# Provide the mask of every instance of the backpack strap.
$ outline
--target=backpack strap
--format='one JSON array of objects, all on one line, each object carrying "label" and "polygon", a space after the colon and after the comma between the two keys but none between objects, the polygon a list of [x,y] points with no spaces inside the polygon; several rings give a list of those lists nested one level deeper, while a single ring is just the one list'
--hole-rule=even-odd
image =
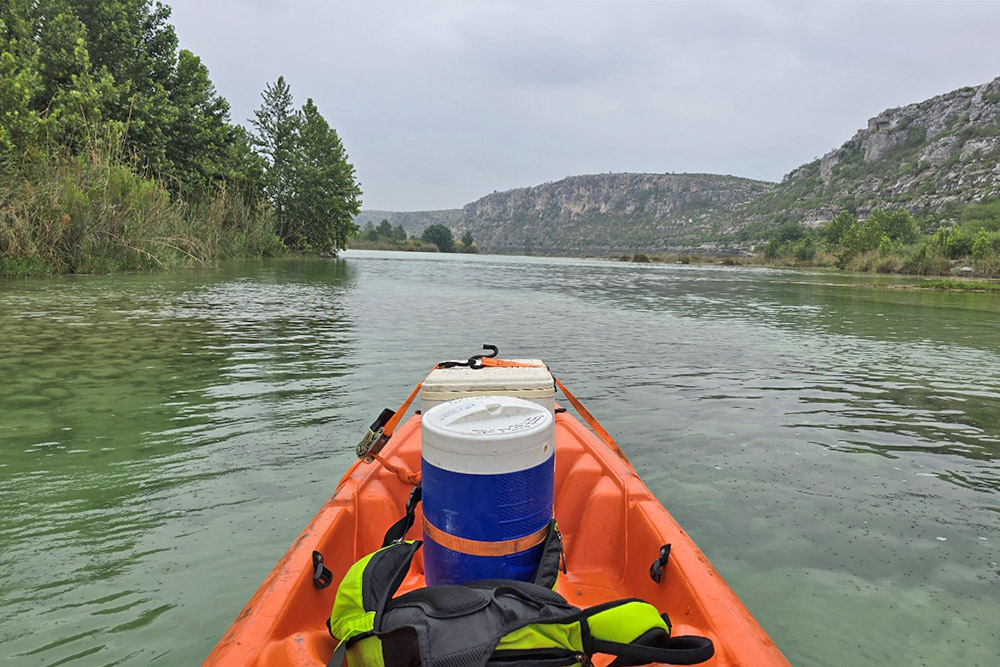
[{"label": "backpack strap", "polygon": [[624,599],[589,608],[585,612],[584,624],[588,630],[583,633],[584,651],[589,655],[600,653],[618,656],[612,665],[618,667],[646,664],[652,662],[676,665],[698,664],[714,656],[714,646],[709,638],[693,636],[670,637],[670,628],[669,618],[647,602],[636,599]]},{"label": "backpack strap", "polygon": [[389,546],[395,542],[401,542],[415,521],[415,511],[422,498],[422,486],[416,485],[411,492],[405,507],[405,515],[392,525],[385,534],[382,546],[384,548]]}]

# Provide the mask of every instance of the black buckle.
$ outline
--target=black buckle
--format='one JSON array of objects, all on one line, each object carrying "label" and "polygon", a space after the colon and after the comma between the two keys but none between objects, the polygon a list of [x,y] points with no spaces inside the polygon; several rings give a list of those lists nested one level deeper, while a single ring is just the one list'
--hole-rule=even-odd
[{"label": "black buckle", "polygon": [[324,560],[322,554],[318,551],[312,551],[312,565],[314,570],[313,577],[313,583],[316,589],[323,589],[329,586],[332,581],[332,572],[324,566]]},{"label": "black buckle", "polygon": [[664,570],[669,560],[669,556],[671,548],[671,544],[664,544],[660,549],[659,556],[652,564],[650,568],[650,576],[653,581],[658,584],[662,581]]},{"label": "black buckle", "polygon": [[379,453],[384,446],[388,442],[388,438],[384,436],[383,428],[396,413],[392,410],[387,408],[382,411],[377,419],[372,423],[367,432],[356,448],[356,454],[358,458],[369,458],[375,454]]}]

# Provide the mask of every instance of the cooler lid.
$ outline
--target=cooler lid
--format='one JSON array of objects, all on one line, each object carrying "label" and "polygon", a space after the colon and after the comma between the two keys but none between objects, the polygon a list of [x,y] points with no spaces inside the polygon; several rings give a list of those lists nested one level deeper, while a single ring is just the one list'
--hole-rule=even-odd
[{"label": "cooler lid", "polygon": [[472,369],[465,366],[458,366],[450,368],[435,368],[423,382],[422,392],[512,391],[525,390],[554,389],[553,377],[540,359],[516,359],[511,361],[535,365],[519,367],[486,367],[478,369]]}]

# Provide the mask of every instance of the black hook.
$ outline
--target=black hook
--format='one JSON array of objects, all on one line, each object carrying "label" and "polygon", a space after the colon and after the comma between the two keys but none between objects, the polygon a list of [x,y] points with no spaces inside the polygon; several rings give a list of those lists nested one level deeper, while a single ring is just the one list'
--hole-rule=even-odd
[{"label": "black hook", "polygon": [[667,565],[671,548],[671,544],[664,544],[660,549],[658,558],[654,560],[650,568],[650,576],[653,581],[658,584],[661,583],[666,565]]},{"label": "black hook", "polygon": [[468,365],[470,369],[481,369],[484,365],[480,362],[484,358],[495,358],[498,354],[498,349],[496,345],[484,344],[483,349],[492,352],[488,355],[479,354],[481,355],[475,355],[469,358]]},{"label": "black hook", "polygon": [[331,571],[325,567],[322,554],[318,551],[312,551],[312,564],[314,569],[313,578],[314,586],[318,589],[322,589],[327,587],[331,584],[333,576]]}]

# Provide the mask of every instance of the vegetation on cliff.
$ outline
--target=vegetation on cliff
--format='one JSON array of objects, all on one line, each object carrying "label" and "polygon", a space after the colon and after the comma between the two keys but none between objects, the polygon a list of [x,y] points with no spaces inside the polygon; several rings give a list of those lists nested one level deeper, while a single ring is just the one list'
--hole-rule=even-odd
[{"label": "vegetation on cliff", "polygon": [[[360,192],[341,142],[310,100],[299,110],[292,109],[290,92],[282,79],[267,89],[252,134],[229,120],[229,104],[216,91],[200,58],[179,46],[166,6],[147,0],[13,0],[0,6],[0,275],[139,269],[227,256],[274,254],[288,249],[333,252],[343,247],[359,207]],[[271,111],[280,112],[272,126],[262,121]]]},{"label": "vegetation on cliff", "polygon": [[932,219],[919,220],[903,209],[888,210],[876,209],[866,218],[860,220],[845,210],[824,226],[812,230],[796,222],[786,222],[775,229],[759,255],[762,261],[787,265],[831,265],[857,271],[930,275],[944,275],[953,271],[983,277],[1000,278],[1000,200],[982,203],[965,205],[954,224],[939,225]]}]

